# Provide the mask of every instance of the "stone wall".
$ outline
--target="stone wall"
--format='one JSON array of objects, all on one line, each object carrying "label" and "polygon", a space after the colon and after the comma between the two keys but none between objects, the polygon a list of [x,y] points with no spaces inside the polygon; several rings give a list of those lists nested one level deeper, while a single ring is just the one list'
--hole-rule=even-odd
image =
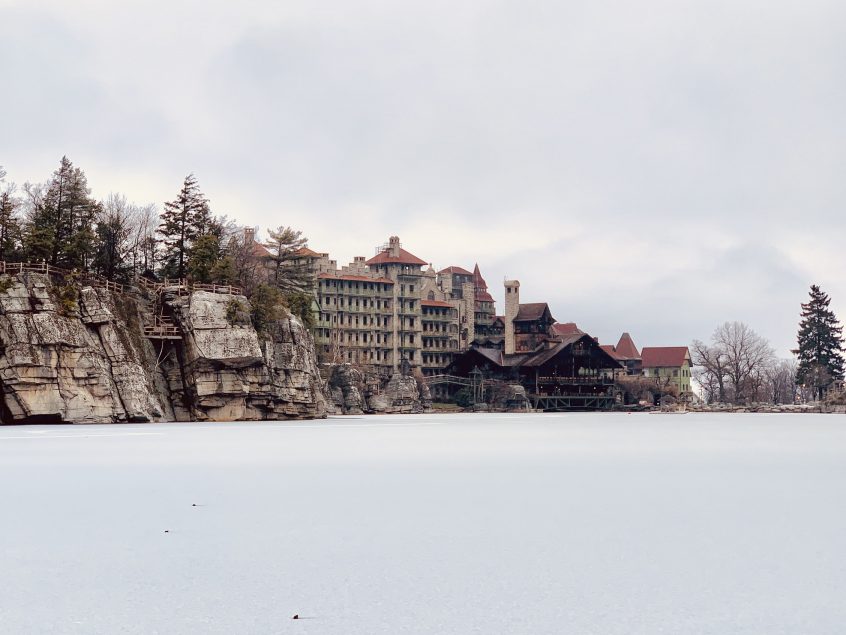
[{"label": "stone wall", "polygon": [[[324,417],[326,409],[311,336],[297,319],[286,315],[260,336],[249,323],[245,297],[201,292],[166,298],[165,309],[171,311],[181,329],[182,340],[151,340],[143,337],[143,324],[153,324],[154,302],[139,291],[119,295],[101,288],[66,284],[35,272],[0,277],[0,414],[3,423],[97,423],[187,420],[253,420]],[[234,299],[245,309],[232,325],[227,319],[227,308]]]}]

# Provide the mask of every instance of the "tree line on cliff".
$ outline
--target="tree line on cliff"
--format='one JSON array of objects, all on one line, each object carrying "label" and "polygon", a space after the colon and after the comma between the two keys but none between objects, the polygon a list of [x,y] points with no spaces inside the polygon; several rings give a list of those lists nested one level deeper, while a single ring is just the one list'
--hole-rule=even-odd
[{"label": "tree line on cliff", "polygon": [[124,195],[113,193],[102,201],[93,197],[84,171],[64,156],[48,181],[36,183],[27,182],[19,187],[7,181],[7,172],[0,166],[0,261],[44,263],[70,270],[92,272],[118,282],[126,282],[140,276],[153,279],[186,278],[199,283],[229,284],[241,287],[253,304],[260,303],[266,320],[278,306],[286,305],[310,326],[312,322],[311,299],[307,291],[311,280],[295,253],[308,243],[299,231],[283,225],[269,232],[269,239],[261,245],[254,243],[250,234],[224,215],[215,215],[195,176],[186,176],[173,200],[164,202],[161,212],[156,204],[139,205],[128,202]]}]

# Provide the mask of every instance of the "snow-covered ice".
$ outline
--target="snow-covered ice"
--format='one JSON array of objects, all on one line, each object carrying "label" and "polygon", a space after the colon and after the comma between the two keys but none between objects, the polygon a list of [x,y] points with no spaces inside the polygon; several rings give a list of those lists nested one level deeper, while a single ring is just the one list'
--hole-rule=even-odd
[{"label": "snow-covered ice", "polygon": [[752,634],[843,633],[846,628],[846,417],[831,415],[449,415],[345,418],[316,422],[7,427],[0,429],[0,633],[274,633],[366,635],[381,633]]}]

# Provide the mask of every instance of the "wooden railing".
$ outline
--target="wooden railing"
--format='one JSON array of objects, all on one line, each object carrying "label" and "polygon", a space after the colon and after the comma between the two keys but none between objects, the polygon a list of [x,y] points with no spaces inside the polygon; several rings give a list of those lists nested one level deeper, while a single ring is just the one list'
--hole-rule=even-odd
[{"label": "wooden railing", "polygon": [[51,275],[60,276],[64,278],[70,277],[97,286],[119,293],[123,293],[125,288],[122,284],[115,282],[97,274],[86,272],[73,271],[51,265],[48,263],[23,263],[19,262],[11,263],[0,260],[0,274],[16,275],[25,272],[38,273],[50,276]]},{"label": "wooden railing", "polygon": [[538,384],[578,385],[612,385],[616,383],[614,379],[609,377],[595,376],[577,376],[573,377],[557,376],[542,376],[537,379]]},{"label": "wooden railing", "polygon": [[159,315],[154,315],[154,324],[149,326],[144,326],[144,334],[147,338],[154,339],[181,339],[182,335],[181,331],[177,325],[173,322],[171,318]]},{"label": "wooden railing", "polygon": [[178,279],[170,279],[166,278],[162,281],[152,281],[145,278],[138,278],[139,286],[154,292],[159,292],[164,290],[173,291],[184,291],[200,290],[229,295],[241,295],[243,292],[242,288],[231,285],[225,285],[198,283],[194,283],[184,278]]}]

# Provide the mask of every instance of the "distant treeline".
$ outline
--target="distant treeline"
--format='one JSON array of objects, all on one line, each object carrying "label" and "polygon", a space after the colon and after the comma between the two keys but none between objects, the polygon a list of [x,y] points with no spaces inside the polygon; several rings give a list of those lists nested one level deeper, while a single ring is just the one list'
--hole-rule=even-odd
[{"label": "distant treeline", "polygon": [[5,170],[0,166],[0,261],[46,263],[71,270],[90,271],[116,281],[126,282],[139,276],[151,278],[188,278],[196,282],[238,285],[249,297],[259,291],[259,300],[274,305],[285,302],[310,323],[310,302],[305,295],[311,280],[294,254],[308,242],[300,232],[283,225],[269,232],[269,240],[259,246],[237,225],[222,215],[215,215],[193,174],[185,177],[174,199],[164,203],[161,209],[154,203],[140,205],[128,202],[125,196],[114,192],[100,202],[92,196],[84,171],[64,156],[48,181],[37,183],[26,182],[20,187],[11,182]]}]

